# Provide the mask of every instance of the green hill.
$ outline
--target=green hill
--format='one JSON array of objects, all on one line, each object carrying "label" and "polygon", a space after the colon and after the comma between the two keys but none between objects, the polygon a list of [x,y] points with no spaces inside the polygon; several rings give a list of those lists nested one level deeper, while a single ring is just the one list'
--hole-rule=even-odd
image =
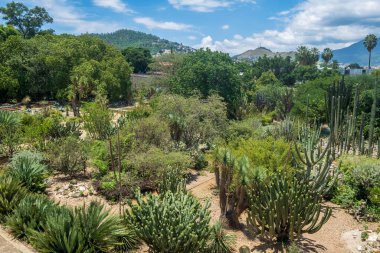
[{"label": "green hill", "polygon": [[146,48],[150,50],[152,54],[156,54],[165,50],[173,50],[179,52],[188,52],[194,50],[189,47],[176,42],[172,42],[168,40],[159,38],[159,37],[154,35],[136,31],[126,29],[122,29],[111,33],[93,34],[94,36],[98,37],[111,44],[112,44],[121,49],[128,47],[139,47]]}]

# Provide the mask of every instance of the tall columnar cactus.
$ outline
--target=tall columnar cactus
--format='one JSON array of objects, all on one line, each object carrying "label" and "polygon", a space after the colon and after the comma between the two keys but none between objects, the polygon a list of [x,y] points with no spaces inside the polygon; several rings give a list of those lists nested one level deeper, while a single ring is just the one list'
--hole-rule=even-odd
[{"label": "tall columnar cactus", "polygon": [[187,193],[181,192],[175,193],[168,191],[161,195],[157,196],[150,194],[144,197],[140,193],[136,193],[137,204],[129,203],[131,207],[127,212],[126,221],[130,222],[132,226],[136,231],[138,237],[148,245],[151,252],[164,253],[169,253],[176,252],[180,253],[193,252],[201,252],[206,248],[211,230],[209,226],[210,219],[209,202],[202,206],[195,197]]},{"label": "tall columnar cactus", "polygon": [[268,181],[262,182],[255,180],[249,190],[249,200],[248,223],[253,225],[260,231],[262,236],[266,235],[270,238],[277,238],[278,241],[285,241],[292,240],[303,233],[315,233],[327,222],[331,215],[331,208],[321,207],[322,195],[317,191],[310,187],[308,181],[304,179],[300,180],[294,177],[287,177],[283,175],[277,175]]},{"label": "tall columnar cactus", "polygon": [[377,82],[378,76],[376,76],[376,79],[374,85],[373,101],[371,111],[370,123],[369,128],[369,132],[368,151],[368,155],[371,156],[372,156],[373,151],[374,135],[374,129],[376,113],[377,107],[376,109],[377,101]]}]

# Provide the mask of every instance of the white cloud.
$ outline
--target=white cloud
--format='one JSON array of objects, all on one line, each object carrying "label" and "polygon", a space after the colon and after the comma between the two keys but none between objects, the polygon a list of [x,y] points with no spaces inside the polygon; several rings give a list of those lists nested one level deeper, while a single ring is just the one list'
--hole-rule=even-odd
[{"label": "white cloud", "polygon": [[188,36],[189,41],[190,40],[194,40],[193,41],[197,39],[197,37],[193,35],[192,35]]},{"label": "white cloud", "polygon": [[222,28],[223,30],[227,30],[231,27],[230,26],[226,24],[227,25],[223,25]]},{"label": "white cloud", "polygon": [[189,9],[193,11],[200,12],[212,12],[218,9],[223,8],[231,7],[232,6],[239,3],[248,3],[252,4],[257,3],[253,0],[168,0],[168,1],[174,8],[179,9]]},{"label": "white cloud", "polygon": [[36,4],[45,8],[54,19],[54,24],[58,25],[62,30],[67,30],[66,32],[77,34],[86,33],[96,33],[111,32],[122,28],[123,26],[117,23],[108,21],[93,20],[89,20],[87,14],[78,10],[77,6],[72,5],[66,0],[28,0],[24,1],[35,5]]},{"label": "white cloud", "polygon": [[235,35],[234,38],[215,41],[209,36],[204,37],[200,44],[195,47],[209,46],[211,49],[224,51],[233,54],[237,54],[249,49],[253,49],[261,45],[269,48],[274,51],[282,51],[295,50],[298,45],[314,46],[320,48],[329,47],[334,49],[344,47],[362,39],[369,33],[380,34],[380,0],[347,0],[343,1],[339,0],[307,0],[291,9],[280,13],[275,18],[283,24],[284,28],[279,30],[268,30],[245,37]]},{"label": "white cloud", "polygon": [[155,29],[174,30],[187,30],[191,28],[193,26],[189,25],[180,23],[164,21],[157,21],[149,17],[136,17],[138,18],[134,18],[134,21],[139,24],[141,24],[145,26],[149,29]]},{"label": "white cloud", "polygon": [[93,0],[94,5],[101,7],[109,8],[117,12],[124,13],[124,12],[128,12],[132,13],[134,12],[130,9],[128,7],[122,0]]}]

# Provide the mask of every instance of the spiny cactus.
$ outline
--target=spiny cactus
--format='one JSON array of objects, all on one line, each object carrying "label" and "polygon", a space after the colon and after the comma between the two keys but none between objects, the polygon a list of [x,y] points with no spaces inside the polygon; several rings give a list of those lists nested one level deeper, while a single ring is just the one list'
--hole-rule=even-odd
[{"label": "spiny cactus", "polygon": [[277,175],[268,181],[262,182],[255,180],[248,191],[249,201],[249,208],[247,222],[255,227],[260,231],[262,236],[266,235],[270,238],[277,238],[278,241],[284,241],[293,240],[295,236],[299,236],[303,233],[315,233],[326,223],[331,215],[331,208],[321,207],[322,195],[309,186],[308,182],[303,179],[300,180],[292,176],[288,177],[281,175]]},{"label": "spiny cactus", "polygon": [[164,193],[168,191],[174,192],[185,191],[186,191],[186,179],[184,174],[182,170],[178,168],[172,168],[170,167],[165,170],[164,171],[161,176],[161,181],[158,188],[159,193]]},{"label": "spiny cactus", "polygon": [[206,247],[211,231],[209,225],[210,219],[209,202],[202,206],[195,197],[187,193],[181,192],[174,193],[169,191],[159,196],[151,194],[143,196],[137,191],[136,196],[137,204],[128,203],[131,207],[126,214],[126,219],[135,230],[139,238],[147,244],[152,252],[167,253],[176,252],[180,253],[191,252],[202,252]]}]

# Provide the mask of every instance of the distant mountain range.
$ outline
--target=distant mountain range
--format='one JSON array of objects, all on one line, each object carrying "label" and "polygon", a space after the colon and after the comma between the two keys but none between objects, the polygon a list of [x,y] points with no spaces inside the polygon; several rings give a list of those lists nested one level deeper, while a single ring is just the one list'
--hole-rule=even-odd
[{"label": "distant mountain range", "polygon": [[[368,66],[368,52],[366,48],[365,48],[363,44],[363,40],[358,42],[357,42],[348,47],[332,51],[334,55],[333,60],[336,60],[341,63],[348,64],[353,63],[357,63],[362,66]],[[380,66],[380,42],[379,42],[377,47],[372,51],[371,64],[373,66]]]},{"label": "distant mountain range", "polygon": [[263,57],[265,55],[268,57],[280,56],[285,57],[289,56],[293,58],[294,58],[295,54],[295,52],[272,52],[271,50],[264,47],[260,47],[253,50],[249,50],[241,54],[232,57],[235,59],[240,60],[250,60],[254,61],[258,59],[259,57]]},{"label": "distant mountain range", "polygon": [[146,48],[150,50],[152,54],[156,54],[163,51],[167,50],[171,50],[179,52],[189,52],[194,50],[191,47],[185,46],[179,43],[170,41],[151,34],[125,29],[123,29],[111,33],[93,34],[91,35],[98,37],[111,44],[112,44],[121,49],[128,47],[139,47]]}]

